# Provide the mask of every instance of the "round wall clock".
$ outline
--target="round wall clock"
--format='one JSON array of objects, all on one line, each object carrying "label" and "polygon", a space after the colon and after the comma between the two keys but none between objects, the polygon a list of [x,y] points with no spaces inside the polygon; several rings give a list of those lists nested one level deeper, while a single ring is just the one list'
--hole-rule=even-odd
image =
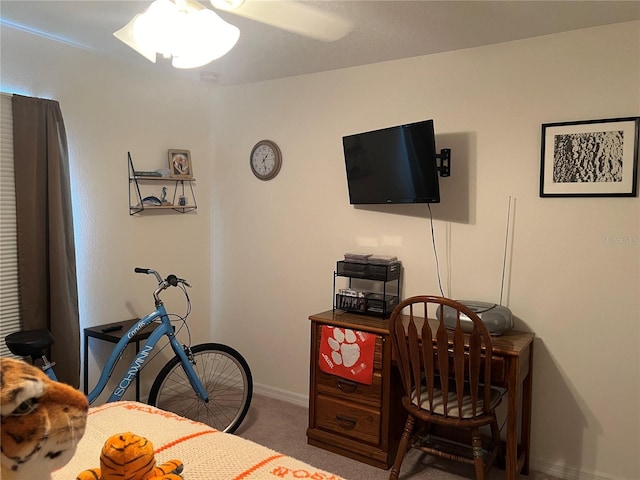
[{"label": "round wall clock", "polygon": [[282,162],[282,157],[280,149],[275,142],[268,140],[260,140],[252,149],[250,157],[250,166],[252,171],[257,178],[261,180],[271,180],[279,173]]}]

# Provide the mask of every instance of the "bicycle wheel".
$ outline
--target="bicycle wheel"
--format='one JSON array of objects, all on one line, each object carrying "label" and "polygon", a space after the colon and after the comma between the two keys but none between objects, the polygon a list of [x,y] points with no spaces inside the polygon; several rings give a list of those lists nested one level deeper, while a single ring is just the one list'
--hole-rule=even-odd
[{"label": "bicycle wheel", "polygon": [[193,389],[178,357],[171,359],[162,369],[153,383],[149,397],[149,404],[164,410],[170,411],[187,418],[207,424],[218,430],[233,434],[245,417],[250,405],[253,387],[252,376],[247,362],[237,351],[226,345],[214,343],[195,345],[191,350],[195,362],[194,368],[210,399],[205,404]]}]

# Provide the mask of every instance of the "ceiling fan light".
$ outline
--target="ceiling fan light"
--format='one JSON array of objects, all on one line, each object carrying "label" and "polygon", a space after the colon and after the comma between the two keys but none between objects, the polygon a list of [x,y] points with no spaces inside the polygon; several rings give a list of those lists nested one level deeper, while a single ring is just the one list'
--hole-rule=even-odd
[{"label": "ceiling fan light", "polygon": [[133,34],[136,41],[144,50],[153,49],[167,58],[171,57],[172,43],[172,30],[179,13],[177,6],[169,0],[155,0],[145,12],[137,17],[133,26]]},{"label": "ceiling fan light", "polygon": [[173,58],[172,65],[177,68],[195,68],[206,64],[228,53],[235,45],[239,38],[240,32],[237,27],[226,22],[208,8],[195,12],[191,12],[182,15],[179,26],[175,31],[176,35],[172,53]]},{"label": "ceiling fan light", "polygon": [[239,38],[240,32],[238,28],[226,22],[212,11],[195,2],[186,0],[176,3],[169,0],[155,0],[144,13],[136,15],[126,26],[114,33],[114,36],[154,63],[158,52],[166,58],[173,57],[172,65],[177,68],[195,68],[206,64],[224,55],[234,47]]},{"label": "ceiling fan light", "polygon": [[156,57],[158,52],[170,56],[170,44],[167,43],[167,32],[170,28],[174,16],[177,12],[177,8],[175,4],[169,0],[156,0],[142,13],[137,15],[124,27],[118,31],[114,32],[114,36],[152,62],[156,63]]},{"label": "ceiling fan light", "polygon": [[156,60],[156,52],[155,48],[142,44],[138,41],[136,39],[134,35],[134,25],[136,21],[141,15],[136,15],[128,24],[119,30],[113,33],[115,37],[140,54],[155,64]]}]

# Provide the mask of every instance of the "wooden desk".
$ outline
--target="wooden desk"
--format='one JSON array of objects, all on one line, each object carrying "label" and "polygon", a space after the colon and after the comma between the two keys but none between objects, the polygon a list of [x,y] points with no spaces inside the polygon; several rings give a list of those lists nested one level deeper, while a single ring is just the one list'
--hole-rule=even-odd
[{"label": "wooden desk", "polygon": [[[394,460],[403,425],[397,426],[395,422],[402,423],[402,413],[394,410],[402,410],[400,399],[403,393],[397,368],[389,368],[390,359],[383,352],[390,352],[389,321],[335,310],[325,312],[310,316],[312,327],[311,367],[309,428],[307,432],[308,443],[387,469]],[[337,429],[329,430],[323,427],[319,420],[329,412],[318,411],[318,404],[323,409],[321,400],[323,393],[319,386],[320,376],[317,359],[319,339],[318,329],[322,324],[370,332],[380,335],[383,344],[380,372],[392,378],[382,379],[382,388],[380,394],[380,406],[374,411],[381,420],[379,427],[381,438],[377,444],[360,446],[354,445],[353,438],[348,438]],[[505,476],[507,480],[516,480],[520,473],[528,474],[529,468],[532,386],[533,333],[512,330],[499,337],[493,337],[493,358],[492,383],[508,389],[507,404],[506,457]],[[377,461],[370,461],[374,453],[378,455]],[[358,398],[352,397],[353,401],[359,402]]]}]

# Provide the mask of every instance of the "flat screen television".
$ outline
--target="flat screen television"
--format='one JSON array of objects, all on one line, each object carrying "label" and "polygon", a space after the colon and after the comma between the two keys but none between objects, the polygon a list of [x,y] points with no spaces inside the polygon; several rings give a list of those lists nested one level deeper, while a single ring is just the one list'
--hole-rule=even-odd
[{"label": "flat screen television", "polygon": [[433,119],[417,122],[342,137],[350,204],[440,203],[437,157]]}]

